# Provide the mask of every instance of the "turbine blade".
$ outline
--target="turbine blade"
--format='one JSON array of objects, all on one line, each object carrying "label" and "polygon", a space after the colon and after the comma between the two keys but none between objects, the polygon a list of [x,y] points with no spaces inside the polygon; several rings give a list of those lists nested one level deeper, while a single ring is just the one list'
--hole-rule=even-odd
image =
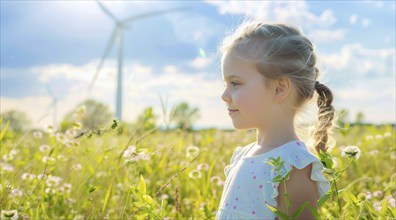
[{"label": "turbine blade", "polygon": [[101,69],[104,62],[108,54],[112,47],[116,37],[118,33],[118,27],[117,25],[114,29],[110,39],[107,46],[104,54],[99,64],[97,69],[96,70],[95,74],[89,86],[88,91],[89,92],[91,91],[96,80],[98,76],[100,69]]},{"label": "turbine blade", "polygon": [[129,17],[123,20],[122,23],[126,23],[137,20],[152,16],[168,13],[170,13],[180,11],[188,10],[191,8],[187,7],[181,7],[179,8],[175,8],[171,9],[163,10],[152,12],[144,13],[142,14]]},{"label": "turbine blade", "polygon": [[48,94],[53,98],[55,97],[51,89],[48,84],[46,86]]},{"label": "turbine blade", "polygon": [[97,3],[105,14],[106,14],[113,20],[118,23],[118,19],[107,9],[104,5],[97,0],[96,1]]}]

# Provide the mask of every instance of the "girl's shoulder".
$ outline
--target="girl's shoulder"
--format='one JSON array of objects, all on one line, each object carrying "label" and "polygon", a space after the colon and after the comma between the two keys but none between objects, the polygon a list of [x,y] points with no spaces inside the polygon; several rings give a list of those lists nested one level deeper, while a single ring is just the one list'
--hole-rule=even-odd
[{"label": "girl's shoulder", "polygon": [[236,148],[235,149],[231,158],[231,164],[236,162],[240,159],[241,159],[244,154],[249,150],[254,143],[255,142],[251,143],[243,147],[240,146]]}]

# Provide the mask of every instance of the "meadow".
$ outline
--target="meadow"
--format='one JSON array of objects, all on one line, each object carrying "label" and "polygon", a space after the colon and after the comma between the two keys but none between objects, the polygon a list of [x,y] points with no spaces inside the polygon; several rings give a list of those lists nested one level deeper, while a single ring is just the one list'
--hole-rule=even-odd
[{"label": "meadow", "polygon": [[[50,125],[42,130],[33,130],[23,133],[15,133],[3,126],[1,133],[0,204],[2,219],[213,219],[219,203],[225,178],[223,170],[228,163],[235,148],[255,141],[255,133],[251,131],[229,131],[210,129],[197,131],[165,130],[155,129],[127,134],[119,134],[117,122],[113,122],[103,129],[81,132],[79,124],[64,132],[56,131]],[[318,219],[396,219],[396,163],[395,128],[390,125],[354,125],[348,128],[335,129],[333,135],[336,144],[329,153],[331,164],[326,171],[326,177],[332,181],[332,190],[320,204],[317,215]],[[343,152],[346,146],[356,146],[360,151],[348,156]]]}]

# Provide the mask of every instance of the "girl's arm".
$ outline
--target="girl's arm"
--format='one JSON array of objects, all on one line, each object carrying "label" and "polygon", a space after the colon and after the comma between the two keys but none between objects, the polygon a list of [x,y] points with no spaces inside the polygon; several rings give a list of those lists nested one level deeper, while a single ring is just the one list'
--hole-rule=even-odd
[{"label": "girl's arm", "polygon": [[[278,209],[283,212],[287,214],[286,201],[284,196],[285,190],[285,183],[287,192],[289,194],[289,198],[291,205],[288,209],[288,215],[291,216],[297,208],[301,206],[304,202],[308,201],[310,205],[316,208],[317,206],[317,189],[316,184],[310,177],[312,168],[312,164],[310,164],[304,168],[299,170],[294,167],[289,179],[285,182],[281,182],[278,187],[278,193],[279,191],[278,200]],[[298,217],[298,219],[314,219],[307,206],[306,206],[302,212]]]}]

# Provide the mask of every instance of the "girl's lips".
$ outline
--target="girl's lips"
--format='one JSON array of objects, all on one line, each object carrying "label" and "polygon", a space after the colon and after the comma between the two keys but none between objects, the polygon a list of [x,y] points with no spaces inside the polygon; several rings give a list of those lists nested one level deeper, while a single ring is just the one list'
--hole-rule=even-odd
[{"label": "girl's lips", "polygon": [[230,115],[231,114],[235,112],[240,111],[238,110],[228,109]]}]

